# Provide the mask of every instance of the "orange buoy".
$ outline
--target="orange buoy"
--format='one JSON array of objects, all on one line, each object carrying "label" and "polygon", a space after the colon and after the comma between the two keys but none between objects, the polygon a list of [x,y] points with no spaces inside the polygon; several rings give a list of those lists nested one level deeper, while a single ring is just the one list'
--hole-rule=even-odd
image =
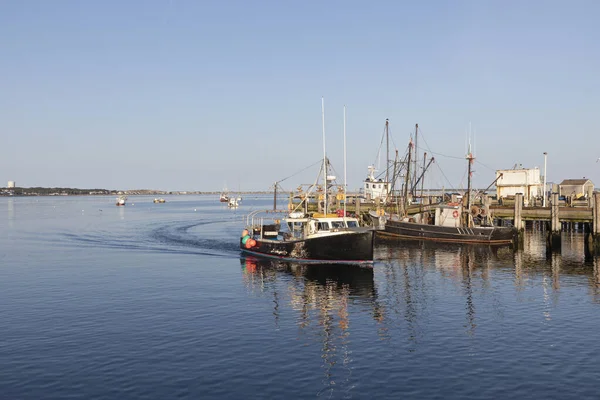
[{"label": "orange buoy", "polygon": [[248,235],[249,233],[247,229],[244,229],[242,232],[241,236],[244,237]]}]

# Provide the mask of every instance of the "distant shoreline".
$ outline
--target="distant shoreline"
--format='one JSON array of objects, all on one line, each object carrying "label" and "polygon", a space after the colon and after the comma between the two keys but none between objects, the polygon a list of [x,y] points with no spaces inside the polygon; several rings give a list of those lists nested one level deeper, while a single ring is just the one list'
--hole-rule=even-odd
[{"label": "distant shoreline", "polygon": [[[135,190],[119,190],[97,189],[60,188],[45,188],[41,187],[27,188],[16,187],[14,188],[6,188],[0,188],[0,196],[8,197],[15,196],[105,196],[111,196],[125,195],[129,196],[142,195],[220,195],[222,191],[170,191],[139,189]],[[234,193],[239,194],[272,194],[272,191],[242,191]]]}]

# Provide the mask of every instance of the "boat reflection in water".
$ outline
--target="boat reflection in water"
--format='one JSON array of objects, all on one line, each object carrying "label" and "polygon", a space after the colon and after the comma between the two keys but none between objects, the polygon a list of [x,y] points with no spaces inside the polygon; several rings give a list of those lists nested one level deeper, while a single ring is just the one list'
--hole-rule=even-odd
[{"label": "boat reflection in water", "polygon": [[432,333],[424,329],[423,320],[435,310],[440,296],[447,302],[460,305],[458,309],[465,309],[461,325],[468,336],[474,335],[477,326],[475,293],[494,296],[494,291],[490,289],[492,276],[496,271],[504,268],[512,274],[514,263],[512,246],[497,246],[451,243],[435,243],[428,241],[420,241],[408,240],[399,246],[397,242],[380,242],[377,247],[375,258],[383,261],[383,273],[385,278],[378,282],[380,296],[387,299],[389,305],[383,315],[386,324],[392,326],[402,325],[408,334],[407,340],[412,344],[412,350],[417,348],[420,340]]},{"label": "boat reflection in water", "polygon": [[[244,283],[249,290],[272,297],[273,305],[273,313],[276,329],[297,329],[284,324],[289,322],[290,308],[294,316],[295,325],[300,328],[300,339],[307,340],[309,345],[319,342],[323,386],[318,395],[329,396],[334,391],[348,395],[359,379],[351,374],[352,352],[358,350],[357,346],[361,337],[366,333],[363,329],[367,328],[368,332],[376,331],[383,315],[377,300],[373,268],[355,265],[311,264],[288,262],[245,256],[240,259]],[[365,313],[371,317],[365,320]]]}]

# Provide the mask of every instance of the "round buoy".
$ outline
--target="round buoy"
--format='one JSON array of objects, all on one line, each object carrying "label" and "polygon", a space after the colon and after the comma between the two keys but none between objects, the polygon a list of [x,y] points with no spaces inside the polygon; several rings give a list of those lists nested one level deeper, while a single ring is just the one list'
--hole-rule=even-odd
[{"label": "round buoy", "polygon": [[453,213],[453,217],[456,218],[460,215],[459,214],[457,210],[454,210]]}]

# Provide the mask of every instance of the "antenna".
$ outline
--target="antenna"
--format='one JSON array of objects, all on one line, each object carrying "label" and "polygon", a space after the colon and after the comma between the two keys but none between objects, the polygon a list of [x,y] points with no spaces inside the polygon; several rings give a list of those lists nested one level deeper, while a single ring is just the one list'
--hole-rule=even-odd
[{"label": "antenna", "polygon": [[326,152],[325,131],[324,108],[324,99],[322,96],[322,124],[323,146],[323,165],[324,187],[324,214],[327,215],[327,200],[328,202],[327,195],[327,167]]},{"label": "antenna", "polygon": [[345,220],[346,217],[346,205],[347,201],[346,200],[347,180],[346,159],[346,105],[344,105],[343,112],[343,141],[344,163],[344,206],[343,210],[344,216],[343,214]]}]

